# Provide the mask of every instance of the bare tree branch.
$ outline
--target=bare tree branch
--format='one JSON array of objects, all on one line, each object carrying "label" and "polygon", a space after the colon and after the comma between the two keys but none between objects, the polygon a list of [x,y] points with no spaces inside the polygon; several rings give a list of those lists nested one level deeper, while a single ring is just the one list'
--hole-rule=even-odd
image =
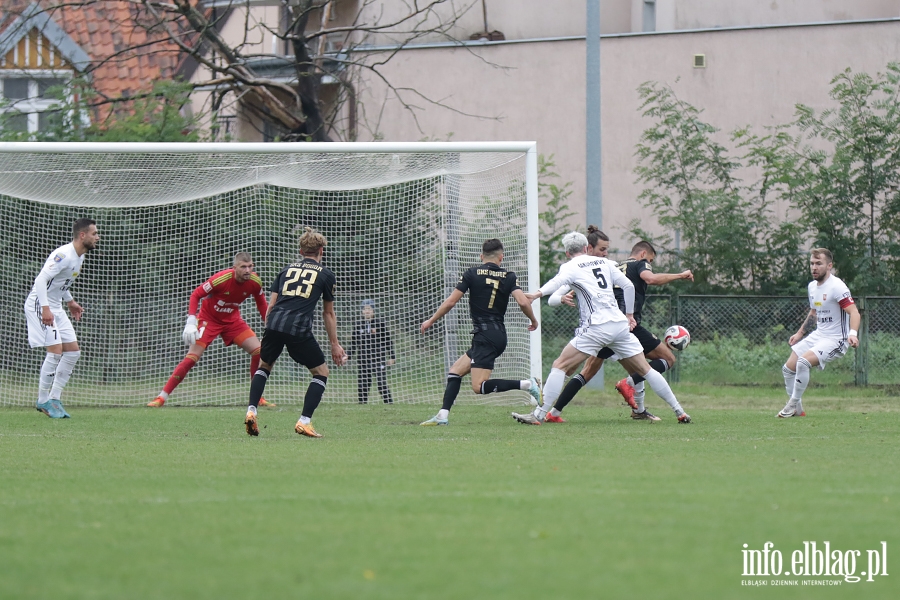
[{"label": "bare tree branch", "polygon": [[[436,106],[470,118],[498,119],[469,113],[454,106],[450,98],[432,98],[419,88],[396,85],[383,68],[401,51],[424,41],[454,42],[486,64],[503,69],[457,38],[461,20],[479,0],[405,0],[388,4],[380,0],[281,0],[279,17],[268,22],[260,17],[259,6],[249,0],[234,0],[214,9],[200,0],[42,0],[41,7],[62,25],[68,12],[108,6],[110,11],[125,4],[131,7],[131,22],[121,31],[141,33],[103,56],[92,56],[91,72],[107,65],[127,65],[130,61],[156,55],[178,55],[182,65],[197,65],[200,70],[191,76],[193,89],[213,90],[208,107],[214,120],[224,110],[238,110],[283,133],[284,139],[305,140],[355,139],[362,107],[358,105],[358,91],[365,74],[382,84],[423,131],[419,118],[426,105]],[[0,0],[0,8],[24,9],[31,0]],[[93,100],[96,105],[115,104],[121,99],[102,93]],[[227,24],[233,32],[236,18],[241,33],[228,39],[223,33]],[[145,92],[136,89],[126,100],[142,97]],[[271,53],[261,45],[272,38]],[[330,39],[341,44],[337,50],[330,48]]]}]

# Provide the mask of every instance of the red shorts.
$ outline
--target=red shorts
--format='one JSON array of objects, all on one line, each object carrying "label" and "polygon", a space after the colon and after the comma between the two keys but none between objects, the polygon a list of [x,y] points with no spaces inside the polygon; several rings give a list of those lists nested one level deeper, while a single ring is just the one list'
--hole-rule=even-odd
[{"label": "red shorts", "polygon": [[200,337],[196,343],[206,348],[220,335],[226,347],[235,344],[239,346],[250,337],[254,337],[255,334],[242,318],[233,321],[225,323],[213,320],[198,320],[198,326]]}]

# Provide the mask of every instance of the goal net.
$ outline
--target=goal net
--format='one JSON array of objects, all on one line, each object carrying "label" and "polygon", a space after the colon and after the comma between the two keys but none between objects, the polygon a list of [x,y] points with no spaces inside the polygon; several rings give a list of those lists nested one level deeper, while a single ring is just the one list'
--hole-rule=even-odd
[{"label": "goal net", "polygon": [[[418,329],[454,288],[462,271],[478,262],[483,241],[497,237],[505,244],[504,267],[517,273],[523,290],[538,287],[536,154],[534,143],[503,143],[168,144],[0,143],[0,218],[3,224],[0,294],[6,325],[0,331],[0,404],[28,406],[36,401],[39,370],[46,352],[28,347],[23,305],[45,258],[56,248],[71,241],[72,222],[83,216],[96,220],[101,237],[97,249],[89,253],[71,292],[85,310],[82,320],[73,322],[83,352],[61,400],[68,406],[140,406],[154,399],[187,351],[181,340],[191,292],[216,272],[230,267],[237,251],[250,252],[266,292],[279,271],[298,257],[298,240],[304,226],[312,226],[328,238],[324,264],[337,274],[336,310],[340,343],[350,350],[354,328],[361,325],[363,301],[372,301],[392,340],[396,363],[385,368],[393,402],[440,403],[448,367],[469,347],[471,327],[467,298],[425,335]],[[170,396],[170,405],[244,405],[249,395],[250,357],[237,346],[226,347],[218,338]],[[512,301],[506,319],[509,343],[495,370],[495,377],[517,379],[540,375],[540,335],[526,331],[528,322]],[[362,349],[356,348],[347,366],[332,366],[319,303],[314,330],[331,369],[324,402],[357,403]],[[311,375],[283,353],[266,388],[266,399],[280,405],[301,405]],[[477,396],[464,384],[460,403],[527,403],[527,391]],[[241,306],[242,316],[260,338],[265,328],[252,299]],[[383,402],[374,376],[367,401]]]}]

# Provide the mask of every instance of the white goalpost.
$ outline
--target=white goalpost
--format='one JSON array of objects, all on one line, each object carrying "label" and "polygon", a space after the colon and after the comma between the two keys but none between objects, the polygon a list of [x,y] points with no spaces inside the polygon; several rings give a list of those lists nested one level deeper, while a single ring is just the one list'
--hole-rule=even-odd
[{"label": "white goalpost", "polygon": [[[393,343],[397,363],[387,368],[387,380],[394,403],[440,403],[448,367],[469,347],[471,325],[466,298],[424,336],[418,329],[454,288],[462,271],[478,262],[483,241],[497,237],[505,246],[504,267],[517,273],[520,286],[527,292],[539,287],[537,154],[535,142],[414,143],[0,143],[0,258],[3,262],[0,297],[7,326],[0,331],[0,405],[34,405],[43,350],[28,348],[23,304],[35,278],[51,251],[71,241],[71,226],[78,217],[94,218],[102,238],[70,290],[86,312],[74,325],[83,352],[61,400],[68,406],[141,406],[154,399],[188,350],[181,340],[191,292],[217,271],[229,268],[236,252],[250,252],[266,292],[279,271],[298,256],[298,238],[304,226],[314,227],[329,239],[323,263],[337,276],[336,308],[340,342],[349,349],[364,299],[375,303],[376,317],[384,321]],[[249,355],[217,339],[170,397],[167,405],[244,405],[249,395]],[[495,368],[495,377],[515,379],[541,376],[541,332],[527,332],[528,322],[512,301],[506,319],[509,345]],[[280,405],[300,405],[310,376],[285,353],[279,360],[266,389],[266,399]],[[347,366],[332,368],[324,402],[357,403],[358,350]],[[477,396],[464,384],[459,403],[528,403],[527,391]],[[244,319],[261,338],[264,326],[251,299],[240,307]],[[316,337],[329,357],[319,304],[316,313]],[[383,401],[373,380],[368,403]]]}]

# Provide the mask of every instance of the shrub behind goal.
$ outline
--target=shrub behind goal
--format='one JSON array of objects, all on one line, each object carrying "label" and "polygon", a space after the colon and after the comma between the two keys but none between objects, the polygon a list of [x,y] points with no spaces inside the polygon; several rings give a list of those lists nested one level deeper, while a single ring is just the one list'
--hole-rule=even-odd
[{"label": "shrub behind goal", "polygon": [[[505,243],[504,266],[516,272],[523,290],[538,287],[536,150],[533,143],[279,144],[0,144],[0,218],[4,224],[0,297],[7,326],[0,330],[0,404],[28,406],[35,402],[42,349],[28,349],[23,308],[25,298],[48,253],[71,240],[71,223],[80,216],[96,219],[101,236],[99,248],[86,256],[84,271],[71,290],[86,312],[75,326],[83,354],[63,395],[66,406],[141,406],[155,397],[187,350],[180,340],[191,291],[215,272],[230,267],[236,251],[250,251],[266,289],[280,269],[298,257],[298,236],[309,224],[329,239],[323,262],[338,276],[336,307],[341,344],[348,348],[363,299],[375,300],[377,313],[390,327],[398,358],[388,377],[395,402],[440,402],[448,366],[469,346],[471,326],[465,299],[426,336],[417,331],[454,287],[462,270],[478,261],[482,242],[495,236]],[[168,405],[244,405],[249,393],[249,357],[237,347],[226,347],[217,339],[170,398]],[[507,316],[509,344],[495,371],[498,378],[540,376],[540,334],[527,332],[527,321],[513,304]],[[266,398],[276,403],[300,405],[310,374],[283,354],[266,389]],[[357,402],[356,359],[339,368],[332,366],[325,402]],[[459,401],[527,402],[527,392],[481,397],[464,390]],[[260,337],[264,326],[250,300],[241,307],[244,318]],[[316,338],[330,356],[318,306]],[[373,382],[368,402],[382,401]]]}]

